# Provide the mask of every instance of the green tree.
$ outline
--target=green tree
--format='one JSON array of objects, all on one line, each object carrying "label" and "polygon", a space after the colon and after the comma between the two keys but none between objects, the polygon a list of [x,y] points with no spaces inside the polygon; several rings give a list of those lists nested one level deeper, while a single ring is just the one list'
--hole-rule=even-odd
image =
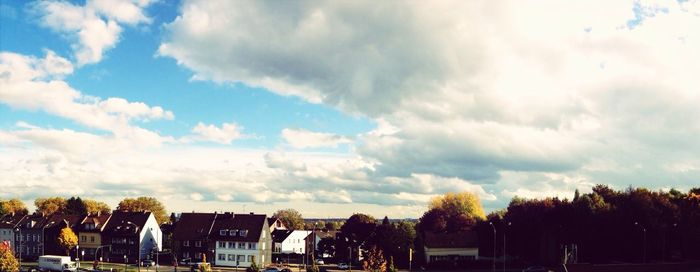
[{"label": "green tree", "polygon": [[0,271],[5,272],[15,272],[19,271],[19,264],[9,247],[0,244]]},{"label": "green tree", "polygon": [[86,206],[83,201],[80,197],[71,197],[70,199],[66,200],[65,211],[66,214],[80,215],[84,215],[87,214],[87,210]]},{"label": "green tree", "polygon": [[67,202],[65,198],[61,197],[51,197],[49,198],[37,198],[34,203],[37,208],[36,212],[42,213],[48,215],[61,211],[61,212],[65,210]]},{"label": "green tree", "polygon": [[60,232],[58,237],[57,238],[58,245],[66,250],[66,254],[69,255],[71,249],[75,247],[78,243],[78,238],[71,228],[67,227],[64,227]]},{"label": "green tree", "polygon": [[322,257],[325,253],[326,254],[333,256],[335,255],[335,245],[334,238],[330,237],[324,237],[319,241],[318,246],[321,255]]},{"label": "green tree", "polygon": [[337,229],[337,225],[336,222],[330,222],[330,221],[325,223],[325,228],[328,230],[335,230]]},{"label": "green tree", "polygon": [[289,208],[291,209],[284,209],[276,211],[273,215],[274,218],[277,218],[283,222],[288,229],[295,230],[299,230],[304,229],[305,224],[302,215],[297,210]]},{"label": "green tree", "polygon": [[140,197],[136,198],[125,198],[118,204],[117,209],[124,211],[137,211],[135,212],[149,211],[153,213],[158,223],[160,224],[169,222],[169,217],[167,213],[163,204],[154,197]]},{"label": "green tree", "polygon": [[394,262],[394,258],[392,255],[390,258],[389,264],[389,268],[388,266],[387,272],[398,272],[398,270],[395,266]]}]

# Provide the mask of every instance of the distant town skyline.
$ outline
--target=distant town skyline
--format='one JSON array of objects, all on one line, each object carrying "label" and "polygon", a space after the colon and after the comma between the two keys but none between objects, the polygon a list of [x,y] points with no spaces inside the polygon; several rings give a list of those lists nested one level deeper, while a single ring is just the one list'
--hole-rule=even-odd
[{"label": "distant town skyline", "polygon": [[295,208],[308,218],[347,217],[357,212],[394,218],[416,218],[426,211],[428,199],[447,192],[470,191],[479,196],[487,212],[505,208],[514,196],[529,198],[558,197],[571,199],[575,189],[588,193],[595,184],[606,184],[618,190],[631,186],[656,190],[688,190],[700,180],[700,95],[699,4],[694,1],[545,1],[534,4],[520,1],[307,1],[218,1],[89,0],[83,1],[3,1],[0,9],[0,199],[19,197],[31,210],[36,197],[79,196],[103,201],[114,207],[124,197],[153,196],[165,203],[168,211],[250,211],[270,214],[278,209]]}]

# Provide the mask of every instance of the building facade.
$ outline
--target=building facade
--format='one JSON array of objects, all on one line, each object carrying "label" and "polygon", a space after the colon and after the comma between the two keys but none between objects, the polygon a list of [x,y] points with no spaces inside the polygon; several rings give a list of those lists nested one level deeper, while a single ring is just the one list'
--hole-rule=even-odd
[{"label": "building facade", "polygon": [[7,214],[1,217],[0,218],[0,243],[2,243],[7,242],[11,251],[15,252],[14,247],[15,249],[15,230],[18,226],[18,224],[28,215],[22,214],[17,214],[13,213],[11,214]]},{"label": "building facade", "polygon": [[107,243],[111,246],[107,261],[125,263],[137,263],[139,259],[144,260],[149,258],[153,252],[160,251],[162,246],[162,233],[156,220],[153,214],[149,211],[139,212],[121,211],[117,210],[112,213],[111,217],[107,222],[102,233],[103,244]]},{"label": "building facade", "polygon": [[477,260],[479,255],[477,235],[476,231],[463,231],[459,232],[443,233],[426,232],[424,236],[425,242],[424,248],[425,252],[426,263],[444,262],[457,264],[457,263],[465,261]]},{"label": "building facade", "polygon": [[[96,213],[94,214],[90,214],[84,217],[76,227],[77,232],[76,233],[79,239],[78,242],[81,251],[81,259],[86,260],[99,260],[101,256],[104,261],[109,252],[109,246],[103,246],[102,232],[111,216],[111,213]],[[85,253],[82,255],[83,250]]]},{"label": "building facade", "polygon": [[178,261],[183,262],[201,262],[205,256],[208,261],[213,260],[214,256],[212,251],[215,245],[209,241],[209,235],[216,218],[221,215],[217,213],[193,213],[182,213],[177,222],[173,234],[173,241],[172,245],[174,254],[177,256]]},{"label": "building facade", "polygon": [[271,263],[272,255],[272,239],[269,225],[265,215],[252,214],[234,214],[226,213],[218,216],[215,221],[210,236],[210,240],[215,241],[214,253],[216,257],[213,263],[218,266],[243,267],[249,267],[254,261],[259,267],[264,267]]}]

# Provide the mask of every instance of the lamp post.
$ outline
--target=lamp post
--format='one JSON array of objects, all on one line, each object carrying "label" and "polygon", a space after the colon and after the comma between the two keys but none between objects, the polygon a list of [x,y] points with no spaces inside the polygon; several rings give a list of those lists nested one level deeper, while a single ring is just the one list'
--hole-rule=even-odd
[{"label": "lamp post", "polygon": [[[101,248],[108,247],[111,249],[111,245],[105,245],[101,246],[98,246],[95,252],[95,257],[97,261],[97,258],[98,254],[97,254]],[[100,254],[99,258],[100,264],[100,266],[102,261],[102,257]]]},{"label": "lamp post", "polygon": [[128,268],[127,263],[128,265],[128,261],[126,253],[123,257],[124,257],[125,271],[126,272]]},{"label": "lamp post", "polygon": [[496,230],[494,225],[493,222],[489,222],[489,225],[492,227],[493,231],[493,236],[494,240],[493,245],[493,255],[492,270],[495,272],[496,270]]},{"label": "lamp post", "polygon": [[19,255],[18,262],[19,260],[19,268],[21,271],[22,263],[22,247],[23,241],[22,239],[21,228],[16,228],[15,230],[18,232],[19,236],[19,243],[17,243]]},{"label": "lamp post", "polygon": [[45,255],[45,242],[43,241],[47,240],[45,238],[45,229],[55,223],[56,222],[52,221],[51,222],[42,227],[41,246],[42,244],[42,255]]},{"label": "lamp post", "polygon": [[506,270],[506,257],[507,253],[506,248],[506,238],[507,230],[506,232],[507,227],[511,226],[511,222],[506,223],[508,224],[504,224],[503,235],[503,271],[505,272]]},{"label": "lamp post", "polygon": [[637,222],[634,223],[634,224],[642,229],[643,233],[643,263],[646,263],[646,228],[642,225]]},{"label": "lamp post", "polygon": [[141,240],[138,231],[139,226],[130,221],[127,221],[126,223],[134,226],[135,227],[135,231],[137,238],[138,248],[137,257],[137,270],[140,272],[141,262]]}]

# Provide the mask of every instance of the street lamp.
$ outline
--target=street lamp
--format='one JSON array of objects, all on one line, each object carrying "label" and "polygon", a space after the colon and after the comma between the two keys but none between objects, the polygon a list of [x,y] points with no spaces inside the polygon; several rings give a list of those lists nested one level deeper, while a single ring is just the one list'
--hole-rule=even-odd
[{"label": "street lamp", "polygon": [[637,222],[633,223],[637,226],[639,226],[643,231],[643,263],[646,263],[646,228],[642,225]]},{"label": "street lamp", "polygon": [[17,231],[19,234],[19,243],[16,243],[18,247],[19,257],[19,268],[21,271],[22,263],[22,247],[23,241],[22,239],[21,228],[16,228],[15,231]]},{"label": "street lamp", "polygon": [[134,226],[135,228],[137,239],[138,246],[137,259],[137,270],[140,271],[141,263],[141,244],[140,235],[138,234],[138,230],[139,226],[130,221],[127,221],[126,223]]},{"label": "street lamp", "polygon": [[492,270],[495,272],[496,270],[496,230],[494,225],[493,222],[489,222],[489,225],[492,227],[493,231],[493,236],[494,240],[493,245],[493,255]]},{"label": "street lamp", "polygon": [[503,235],[503,271],[505,272],[506,270],[506,257],[507,253],[506,248],[506,235],[507,233],[506,228],[510,226],[511,226],[511,222],[506,223],[508,224],[504,224]]},{"label": "street lamp", "polygon": [[55,221],[51,221],[51,222],[42,227],[41,246],[42,244],[42,255],[45,255],[45,243],[44,241],[46,240],[45,235],[45,229],[55,223]]}]

